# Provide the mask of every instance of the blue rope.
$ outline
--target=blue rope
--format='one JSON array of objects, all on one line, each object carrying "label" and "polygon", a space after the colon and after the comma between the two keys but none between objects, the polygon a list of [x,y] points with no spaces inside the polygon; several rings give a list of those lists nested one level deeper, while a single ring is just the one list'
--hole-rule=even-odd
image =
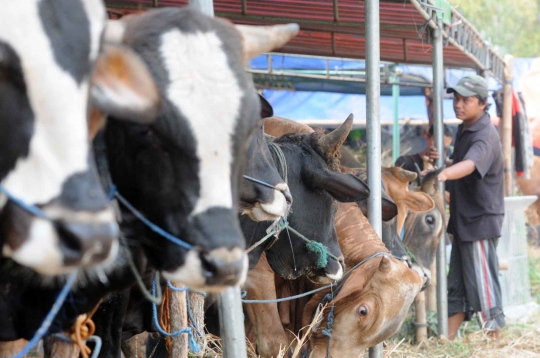
[{"label": "blue rope", "polygon": [[191,250],[195,248],[190,244],[172,235],[153,223],[149,220],[139,211],[132,205],[118,192],[113,185],[109,194],[110,197],[112,192],[114,192],[114,196],[127,208],[142,222],[153,231],[164,238],[181,247],[187,250]]},{"label": "blue rope", "polygon": [[[264,303],[262,304],[271,303],[278,303],[296,299],[308,296],[320,291],[331,288],[335,287],[337,284],[337,280],[336,282],[304,293],[297,295],[287,297],[283,298],[267,300],[248,300],[242,299],[242,303],[250,304],[259,303]],[[246,291],[242,291],[242,298],[246,296],[247,292]]]},{"label": "blue rope", "polygon": [[[172,333],[166,332],[161,326],[158,319],[157,310],[157,305],[154,303],[152,303],[153,318],[155,326],[157,327],[159,333],[165,336],[170,337],[176,337],[183,333],[187,333],[188,337],[189,347],[190,351],[197,353],[200,351],[200,347],[195,340],[193,336],[193,333],[190,327],[184,328]],[[152,294],[155,295],[156,287],[156,282],[155,277],[152,283]]]},{"label": "blue rope", "polygon": [[36,332],[34,336],[26,345],[21,352],[17,354],[14,358],[22,358],[29,353],[32,348],[43,338],[48,331],[58,312],[62,306],[68,294],[78,275],[78,271],[74,270],[69,275],[66,283],[57,297],[55,302],[47,315]]},{"label": "blue rope", "polygon": [[1,192],[6,195],[8,199],[35,216],[42,218],[42,219],[51,220],[42,210],[35,205],[26,203],[20,199],[11,194],[4,186],[0,185],[0,192]]},{"label": "blue rope", "polygon": [[[300,294],[283,298],[268,300],[248,300],[242,299],[242,303],[250,304],[259,303],[278,303],[293,300],[311,295],[320,291],[333,288],[343,284],[347,277],[356,269],[362,265],[366,262],[374,258],[384,256],[388,256],[393,257],[401,261],[405,261],[404,259],[384,252],[379,252],[375,254],[366,258],[358,263],[349,270],[338,280],[332,283],[310,291]],[[243,290],[242,294],[242,298],[246,296],[247,292]]]},{"label": "blue rope", "polygon": [[[82,341],[85,343],[89,341],[93,341],[95,344],[94,350],[92,352],[92,356],[91,354],[90,358],[97,358],[99,355],[102,345],[102,341],[100,337],[94,335],[89,337],[86,341]],[[63,334],[59,333],[55,334],[50,335],[53,337],[61,340],[68,343],[75,343],[71,338],[67,337]]]}]

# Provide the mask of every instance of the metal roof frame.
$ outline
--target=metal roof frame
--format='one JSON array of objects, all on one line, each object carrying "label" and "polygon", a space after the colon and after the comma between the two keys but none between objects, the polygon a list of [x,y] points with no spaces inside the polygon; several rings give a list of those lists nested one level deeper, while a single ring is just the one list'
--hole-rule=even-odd
[{"label": "metal roof frame", "polygon": [[[360,59],[365,59],[365,1],[350,0],[214,0],[215,15],[242,24],[275,24],[293,22],[300,24],[301,30],[298,36],[277,52],[284,53]],[[441,9],[432,5],[429,0],[380,0],[380,35],[381,61],[412,64],[432,64],[430,31],[425,31],[428,27],[435,30],[437,14]],[[452,8],[449,22],[443,25],[445,67],[472,68],[483,74],[487,71],[500,83],[504,83],[504,60],[492,50],[479,33],[462,15]],[[107,8],[117,13],[127,13],[154,7],[187,6],[188,0],[105,0]]]}]

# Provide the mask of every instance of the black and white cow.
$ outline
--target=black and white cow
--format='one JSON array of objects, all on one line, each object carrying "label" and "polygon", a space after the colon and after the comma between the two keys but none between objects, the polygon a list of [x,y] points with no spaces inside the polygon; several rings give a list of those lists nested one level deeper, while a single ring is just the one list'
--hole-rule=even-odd
[{"label": "black and white cow", "polygon": [[[9,195],[27,204],[39,206],[49,219],[32,215],[0,193],[0,243],[3,255],[40,273],[54,275],[67,272],[75,267],[87,267],[115,257],[118,246],[118,227],[95,170],[88,130],[89,96],[96,107],[120,115],[141,111],[144,115],[138,118],[146,122],[151,118],[157,104],[140,97],[137,92],[117,76],[108,82],[98,78],[95,88],[91,89],[92,71],[103,49],[100,44],[105,23],[105,10],[101,0],[32,0],[12,2],[0,12],[0,184]],[[114,68],[107,68],[107,60],[100,73],[119,72],[125,59],[121,50],[115,56]]]},{"label": "black and white cow", "polygon": [[[155,125],[135,125],[111,121],[105,132],[105,137],[112,178],[119,191],[152,221],[170,233],[193,245],[195,249],[187,251],[149,230],[139,233],[146,255],[153,267],[161,271],[165,278],[203,289],[218,289],[243,282],[247,273],[247,257],[244,252],[245,243],[237,218],[239,187],[245,167],[247,149],[250,137],[257,126],[260,110],[260,104],[250,78],[244,71],[243,61],[251,56],[253,46],[261,43],[261,32],[268,38],[267,30],[251,31],[249,27],[235,27],[226,21],[210,18],[194,10],[166,8],[128,16],[116,21],[122,40],[140,56],[147,65],[162,94],[162,110]],[[264,50],[283,44],[298,32],[298,25],[285,25],[274,29]]]}]

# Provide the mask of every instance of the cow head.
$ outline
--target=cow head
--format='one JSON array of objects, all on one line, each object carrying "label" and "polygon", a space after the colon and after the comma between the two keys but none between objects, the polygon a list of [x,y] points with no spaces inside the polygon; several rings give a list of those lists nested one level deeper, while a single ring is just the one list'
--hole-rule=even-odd
[{"label": "cow head", "polygon": [[[330,357],[344,357],[361,356],[366,348],[374,346],[397,333],[406,317],[411,304],[423,285],[424,281],[420,276],[397,259],[387,256],[372,259],[358,268],[350,275],[337,296],[330,304],[326,306],[322,321],[315,327],[310,342],[310,358],[326,358],[327,347],[330,343]],[[304,326],[310,323],[313,313],[324,296],[325,292],[314,295],[307,305],[303,320]],[[334,305],[334,321],[332,327],[332,337],[329,342],[327,337],[322,332],[326,327],[328,313],[332,304]]]},{"label": "cow head", "polygon": [[41,273],[53,275],[69,271],[75,267],[88,266],[114,258],[118,246],[117,239],[118,229],[113,212],[100,185],[92,154],[87,123],[89,111],[89,95],[99,109],[120,113],[133,108],[130,114],[142,112],[140,104],[149,105],[142,110],[146,115],[141,116],[147,123],[156,103],[138,102],[131,77],[118,75],[132,61],[121,54],[116,56],[116,66],[112,68],[106,64],[101,67],[101,74],[115,73],[123,79],[101,85],[101,96],[96,98],[91,82],[92,71],[106,51],[100,45],[105,23],[105,10],[100,0],[55,1],[54,0],[16,2],[0,13],[0,184],[14,197],[28,204],[37,205],[51,220],[35,217],[0,194],[0,217],[2,254]]},{"label": "cow head", "polygon": [[[416,174],[397,167],[381,168],[382,180],[385,188],[382,192],[382,198],[383,220],[385,220],[382,224],[382,239],[386,247],[391,251],[393,255],[403,258],[410,262],[412,266],[416,271],[429,278],[430,277],[429,266],[421,266],[416,263],[412,263],[403,241],[400,236],[399,222],[408,217],[411,213],[427,213],[435,207],[435,203],[429,194],[417,190],[409,191],[409,183],[417,178]],[[354,173],[365,180],[367,176],[366,169],[346,169],[350,172]],[[365,215],[367,215],[367,206],[365,201],[357,204]]]},{"label": "cow head", "polygon": [[[280,190],[276,190],[255,182],[245,179],[240,187],[240,213],[249,215],[253,221],[272,221],[278,218],[286,215],[288,207],[292,202],[292,198],[288,186],[280,176],[270,153],[264,134],[264,123],[261,122],[253,135],[249,144],[245,174],[250,177],[256,179],[261,180],[279,189]],[[261,117],[264,118],[273,114],[273,110],[269,103],[261,96],[259,95],[261,102]]]},{"label": "cow head", "polygon": [[[291,192],[295,198],[288,219],[291,226],[309,239],[319,242],[328,248],[329,252],[338,257],[342,257],[333,223],[336,208],[334,200],[349,202],[362,200],[369,196],[369,189],[365,183],[353,175],[338,173],[339,161],[336,156],[342,143],[346,138],[352,126],[353,117],[351,114],[343,124],[332,132],[322,136],[316,133],[304,134],[286,134],[274,141],[282,149],[287,161],[288,182]],[[318,256],[307,249],[306,242],[284,229],[275,244],[266,251],[268,262],[276,273],[288,279],[293,279],[305,274],[311,280],[318,283],[323,283],[339,279],[343,273],[342,263],[329,258],[327,267],[321,267],[317,264]]]},{"label": "cow head", "polygon": [[443,168],[428,173],[424,178],[419,177],[419,186],[411,186],[411,191],[424,193],[430,196],[436,205],[430,210],[421,212],[409,212],[405,221],[403,242],[416,257],[425,268],[430,268],[435,257],[435,253],[446,226],[446,221],[442,196],[439,192],[436,177]]},{"label": "cow head", "polygon": [[[259,29],[244,26],[237,28],[226,21],[209,17],[193,9],[166,8],[124,17],[120,21],[125,27],[117,32],[122,41],[134,49],[148,66],[162,94],[162,109],[154,125],[133,125],[109,121],[105,136],[112,178],[121,193],[158,226],[194,246],[193,250],[186,250],[147,229],[142,230],[137,234],[149,260],[168,279],[206,290],[215,290],[242,283],[247,273],[247,257],[244,251],[245,243],[237,218],[239,189],[245,169],[247,152],[251,136],[258,128],[260,113],[260,104],[250,78],[245,72],[243,66],[245,59],[254,54],[253,48],[265,43],[265,49],[280,46],[284,32],[288,40],[298,32],[298,25],[288,25]],[[276,31],[279,42],[273,41]]]}]

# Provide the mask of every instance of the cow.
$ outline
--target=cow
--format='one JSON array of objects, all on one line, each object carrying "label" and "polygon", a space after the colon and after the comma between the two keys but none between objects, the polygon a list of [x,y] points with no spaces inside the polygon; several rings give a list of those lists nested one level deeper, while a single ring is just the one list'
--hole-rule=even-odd
[{"label": "cow", "polygon": [[[105,24],[105,10],[101,0],[49,1],[37,1],[14,2],[0,13],[0,186],[0,242],[3,256],[43,274],[52,276],[66,273],[77,267],[86,267],[113,260],[118,250],[118,227],[107,197],[101,189],[92,155],[87,124],[90,103],[97,108],[116,114],[120,118],[128,118],[135,114],[140,121],[147,123],[154,117],[159,103],[157,95],[145,99],[144,94],[155,88],[148,80],[129,82],[134,72],[118,73],[124,65],[135,61],[125,55],[130,51],[114,49],[114,45],[99,46]],[[43,216],[33,215],[24,209],[22,205],[39,206]],[[101,59],[105,55],[115,60],[114,66],[107,60]],[[113,75],[107,83],[101,75]],[[135,74],[144,67],[139,63]],[[136,87],[141,84],[145,85],[147,89]]]},{"label": "cow", "polygon": [[[318,256],[312,252],[306,243],[288,230],[282,230],[277,240],[272,240],[269,244],[261,245],[250,252],[250,268],[254,267],[263,250],[271,267],[278,274],[288,279],[294,279],[305,274],[316,282],[332,281],[339,278],[343,272],[340,260],[341,255],[333,225],[334,200],[344,202],[359,201],[368,197],[369,191],[365,183],[353,175],[339,173],[339,160],[336,156],[341,145],[347,136],[352,126],[353,117],[351,114],[340,127],[325,135],[314,133],[307,134],[289,133],[274,140],[273,144],[279,146],[284,155],[289,186],[295,198],[287,220],[290,226],[311,240],[323,244],[334,257],[327,260],[327,265],[320,265]],[[244,218],[241,222],[243,231],[248,241],[255,243],[266,234],[266,226],[261,223],[256,223]],[[270,135],[278,134],[273,129],[275,118],[266,118],[265,123],[265,132]]]},{"label": "cow", "polygon": [[419,192],[428,194],[434,202],[434,207],[430,210],[420,212],[410,211],[405,219],[404,230],[404,243],[415,256],[423,267],[427,268],[431,268],[440,239],[446,227],[446,218],[443,200],[438,189],[436,178],[442,168],[435,171],[430,172],[424,177],[419,176],[417,181],[418,185],[411,184],[410,190],[414,192]]},{"label": "cow", "polygon": [[[168,232],[195,246],[194,250],[185,250],[147,229],[138,233],[143,249],[152,266],[161,272],[166,279],[184,283],[193,288],[211,290],[241,283],[247,273],[247,257],[244,253],[245,244],[236,216],[240,180],[245,168],[246,141],[256,128],[260,109],[259,101],[250,79],[243,69],[243,61],[253,55],[253,48],[259,46],[257,36],[273,30],[270,47],[282,45],[299,31],[297,25],[285,25],[264,30],[243,26],[235,27],[223,20],[210,18],[190,8],[181,9],[165,8],[123,17],[115,22],[125,26],[119,35],[146,63],[162,94],[162,109],[155,124],[141,127],[112,121],[104,133],[112,180],[121,194],[153,222]],[[245,45],[243,54],[242,37]]]},{"label": "cow", "polygon": [[[339,357],[360,356],[365,349],[378,343],[395,334],[399,329],[404,320],[412,301],[425,282],[425,279],[405,263],[391,256],[361,211],[355,203],[339,203],[335,219],[335,224],[339,240],[345,259],[346,269],[350,269],[361,261],[378,253],[384,253],[388,255],[371,259],[356,269],[345,279],[345,283],[333,300],[325,307],[322,320],[315,324],[312,335],[308,339],[309,357],[325,357],[327,353],[327,345],[330,344],[330,356]],[[298,336],[302,334],[300,329],[310,324],[321,302],[330,288],[306,298],[274,304],[244,304],[248,325],[246,330],[255,336],[254,342],[261,357],[277,356],[280,348],[286,348],[293,337],[285,332],[289,331]],[[261,260],[256,268],[250,272],[246,285],[248,299],[273,298],[281,298],[308,291],[318,286],[303,278],[290,282],[274,276],[265,260]],[[327,326],[327,315],[333,305],[334,315],[331,340],[322,332]]]},{"label": "cow", "polygon": [[[245,174],[245,179],[240,188],[239,210],[241,214],[249,216],[252,221],[273,221],[286,215],[289,207],[292,203],[292,196],[287,185],[280,176],[278,172],[268,147],[267,141],[264,134],[264,124],[262,121],[253,135],[249,144]],[[261,102],[261,118],[265,118],[272,115],[273,111],[271,107],[264,97],[258,95]],[[274,187],[273,189],[261,183],[256,183],[253,179],[259,180],[264,177],[264,182]]]}]

